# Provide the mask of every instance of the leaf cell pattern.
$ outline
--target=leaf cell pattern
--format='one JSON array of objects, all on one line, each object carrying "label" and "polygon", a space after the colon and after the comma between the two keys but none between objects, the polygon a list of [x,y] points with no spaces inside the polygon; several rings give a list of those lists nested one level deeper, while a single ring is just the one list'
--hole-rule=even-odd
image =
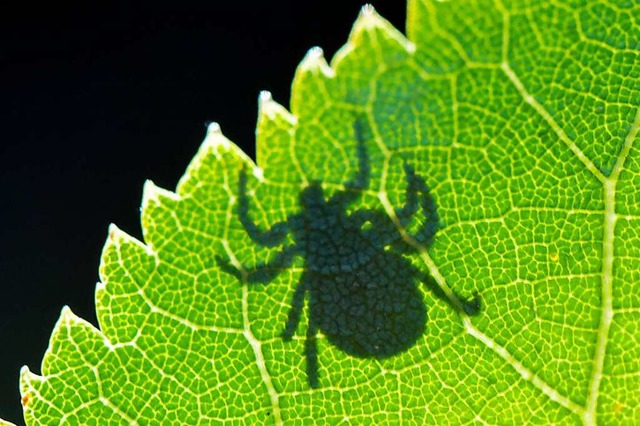
[{"label": "leaf cell pattern", "polygon": [[[416,284],[423,283],[462,314],[476,315],[480,309],[480,298],[476,295],[472,301],[456,296],[450,300],[429,274],[422,273],[402,254],[414,252],[418,244],[430,248],[440,225],[436,205],[424,180],[406,162],[403,166],[407,183],[404,206],[395,209],[391,217],[385,212],[361,209],[348,213],[348,209],[369,186],[370,166],[365,144],[363,123],[357,119],[354,124],[357,146],[358,169],[355,177],[326,201],[320,181],[313,181],[299,194],[300,211],[266,230],[260,229],[251,218],[249,198],[247,192],[247,171],[240,171],[238,213],[239,219],[254,244],[265,247],[281,246],[290,232],[296,241],[284,246],[269,263],[262,263],[248,269],[243,264],[238,268],[222,257],[216,258],[220,268],[242,281],[266,284],[289,267],[298,255],[304,259],[304,269],[295,288],[282,337],[288,342],[294,337],[308,295],[309,312],[305,343],[306,369],[310,387],[318,388],[318,354],[316,336],[319,330],[336,347],[352,356],[381,359],[395,355],[410,348],[424,332],[427,313]],[[423,224],[415,235],[404,236],[398,231],[405,229],[420,207],[423,214]]]},{"label": "leaf cell pattern", "polygon": [[[640,129],[640,5],[635,1],[410,0],[407,39],[367,7],[361,14],[345,47],[327,65],[319,49],[311,50],[296,72],[289,113],[266,95],[261,96],[257,138],[260,182],[253,190],[252,217],[261,229],[284,220],[298,208],[298,194],[314,180],[321,181],[327,197],[340,192],[356,170],[351,123],[344,116],[363,115],[371,132],[366,147],[371,167],[369,188],[362,193],[356,209],[384,210],[391,218],[405,195],[404,160],[426,179],[444,225],[430,250],[420,245],[409,259],[416,268],[428,271],[446,294],[482,294],[483,314],[472,317],[458,314],[429,291],[421,293],[429,312],[429,325],[417,343],[398,356],[375,360],[349,356],[318,335],[319,376],[331,386],[309,388],[303,359],[304,335],[283,343],[275,324],[286,324],[289,305],[304,268],[299,258],[268,285],[255,288],[222,271],[214,259],[223,255],[236,265],[256,265],[277,256],[277,249],[255,245],[233,211],[238,199],[238,171],[252,163],[213,126],[174,194],[146,184],[142,215],[144,245],[112,226],[104,252],[96,300],[100,331],[64,309],[38,376],[24,368],[21,383],[27,424],[188,424],[241,423],[306,424],[318,419],[328,423],[487,424],[632,424],[640,422],[640,298],[636,284],[640,278],[640,157],[637,142]],[[409,234],[420,227],[419,222],[399,231]]]}]

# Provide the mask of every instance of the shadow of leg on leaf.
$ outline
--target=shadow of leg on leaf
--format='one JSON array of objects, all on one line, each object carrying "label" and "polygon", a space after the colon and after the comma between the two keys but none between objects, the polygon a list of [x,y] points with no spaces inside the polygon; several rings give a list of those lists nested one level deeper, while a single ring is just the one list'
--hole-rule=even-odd
[{"label": "shadow of leg on leaf", "polygon": [[[439,299],[444,301],[463,315],[475,315],[481,310],[479,295],[469,301],[451,292],[448,297],[434,279],[414,266],[407,255],[415,255],[417,250],[402,237],[414,217],[421,214],[420,227],[409,236],[427,249],[433,242],[440,225],[436,204],[423,177],[416,173],[412,165],[404,164],[406,185],[404,205],[394,209],[395,217],[390,217],[384,210],[351,207],[369,186],[371,170],[365,142],[367,129],[364,122],[358,119],[354,125],[357,160],[357,169],[353,178],[327,198],[319,181],[313,181],[299,193],[299,210],[265,231],[252,220],[245,168],[240,171],[238,182],[238,202],[236,209],[239,221],[253,243],[261,247],[278,248],[271,260],[251,267],[242,266],[240,270],[221,257],[215,258],[221,269],[248,283],[268,284],[280,273],[290,267],[295,257],[303,258],[303,270],[294,291],[286,322],[281,335],[284,341],[290,341],[297,330],[308,297],[308,323],[306,327],[304,350],[308,383],[313,388],[319,387],[317,332],[321,332],[333,346],[354,357],[382,359],[396,355],[411,348],[425,332],[427,313],[420,287],[422,283]],[[291,235],[294,243],[284,246],[287,235]]]}]

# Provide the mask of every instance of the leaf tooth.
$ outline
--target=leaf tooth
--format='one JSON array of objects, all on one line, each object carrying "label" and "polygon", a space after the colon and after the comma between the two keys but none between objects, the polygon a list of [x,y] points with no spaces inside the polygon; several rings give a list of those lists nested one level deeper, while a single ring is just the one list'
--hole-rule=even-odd
[{"label": "leaf tooth", "polygon": [[94,325],[80,317],[75,314],[67,304],[61,310],[60,318],[54,327],[54,332],[52,335],[52,339],[57,329],[64,327],[69,327],[80,326],[87,327],[89,331],[98,335],[102,337],[102,333]]},{"label": "leaf tooth", "polygon": [[126,243],[132,243],[144,248],[144,249],[148,251],[149,247],[139,240],[122,230],[113,223],[110,223],[108,230],[108,237],[107,244],[105,244],[105,249],[108,244],[114,244],[118,245]]},{"label": "leaf tooth", "polygon": [[391,39],[396,42],[409,53],[414,53],[416,49],[415,44],[408,39],[388,21],[378,14],[374,7],[370,4],[366,4],[362,8],[349,37],[349,43],[359,44],[358,41],[365,32],[382,32],[386,37]]},{"label": "leaf tooth", "polygon": [[264,90],[260,92],[259,97],[259,105],[260,105],[264,102],[268,102],[273,101],[272,93],[266,90]]},{"label": "leaf tooth", "polygon": [[231,151],[242,151],[222,133],[221,126],[216,122],[210,122],[207,127],[207,132],[204,140],[194,161],[201,155],[206,155],[206,153],[210,151],[219,159],[225,154]]},{"label": "leaf tooth", "polygon": [[217,122],[211,122],[208,126],[206,135],[197,155],[192,161],[192,163],[198,161],[200,156],[206,156],[209,151],[218,159],[221,159],[225,154],[233,150],[236,151],[242,151],[234,145],[223,133],[220,126]]},{"label": "leaf tooth", "polygon": [[360,32],[373,30],[376,31],[381,29],[388,30],[390,27],[395,29],[389,22],[380,16],[371,4],[365,4],[361,9],[352,30],[350,37],[357,36]]},{"label": "leaf tooth", "polygon": [[309,50],[301,62],[298,68],[298,73],[319,73],[328,78],[332,78],[335,74],[334,70],[330,67],[325,58],[322,48],[316,46]]},{"label": "leaf tooth", "polygon": [[156,252],[153,239],[149,237],[149,232],[152,228],[155,221],[153,217],[153,213],[149,213],[156,207],[162,209],[173,209],[172,205],[177,203],[181,200],[179,195],[165,189],[158,187],[152,180],[146,180],[143,187],[142,203],[140,208],[141,212],[142,232],[145,243],[143,245],[149,253],[155,255]]},{"label": "leaf tooth", "polygon": [[275,101],[274,101],[270,92],[268,91],[262,91],[259,96],[258,103],[258,121],[265,119],[272,121],[276,120],[278,118],[282,118],[288,123],[293,126],[297,123],[297,118],[284,107]]},{"label": "leaf tooth", "polygon": [[79,320],[79,318],[73,313],[71,309],[68,305],[64,305],[61,310],[59,321],[61,324],[68,325],[74,322],[74,319]]},{"label": "leaf tooth", "polygon": [[207,127],[207,134],[219,133],[220,134],[222,133],[221,130],[219,123],[215,122],[210,122]]},{"label": "leaf tooth", "polygon": [[[25,420],[29,420],[30,415],[29,412],[33,404],[29,402],[34,396],[38,394],[40,384],[46,381],[45,377],[32,372],[27,365],[23,365],[20,370],[20,392]],[[0,425],[2,425],[1,421]]]},{"label": "leaf tooth", "polygon": [[58,320],[54,326],[50,339],[48,348],[44,355],[41,369],[42,371],[42,375],[45,377],[51,374],[56,374],[59,372],[54,370],[51,364],[52,358],[58,356],[57,352],[61,351],[56,343],[68,341],[72,333],[70,329],[79,326],[87,327],[93,333],[101,335],[100,331],[96,329],[93,325],[77,316],[74,314],[69,306],[65,305],[62,309]]},{"label": "leaf tooth", "polygon": [[299,92],[312,90],[316,93],[321,93],[325,91],[327,81],[335,77],[335,72],[329,65],[325,59],[322,49],[318,47],[314,47],[308,51],[296,70],[292,86],[290,109],[294,116],[299,116],[304,115],[308,98],[299,96]]},{"label": "leaf tooth", "polygon": [[153,201],[157,203],[161,192],[160,188],[150,179],[146,179],[144,183],[143,188],[143,193],[142,197],[141,210],[145,210],[148,204]]},{"label": "leaf tooth", "polygon": [[115,224],[110,222],[108,229],[108,239],[109,241],[116,242],[122,239],[121,234],[127,235]]},{"label": "leaf tooth", "polygon": [[33,382],[41,382],[46,381],[44,377],[32,372],[27,365],[23,365],[20,370],[21,392],[24,395],[30,388],[34,388]]},{"label": "leaf tooth", "polygon": [[108,228],[108,236],[102,250],[101,259],[99,270],[99,277],[101,281],[96,286],[96,295],[101,291],[102,291],[108,280],[108,275],[106,271],[107,263],[105,260],[108,252],[113,247],[119,248],[119,247],[128,243],[133,243],[141,247],[152,255],[150,247],[121,230],[113,223],[111,223]]},{"label": "leaf tooth", "polygon": [[217,148],[221,146],[227,149],[231,142],[223,135],[220,125],[216,122],[211,122],[207,128],[207,133],[203,145],[206,147]]},{"label": "leaf tooth", "polygon": [[363,5],[360,11],[359,17],[365,15],[372,15],[377,14],[373,5],[369,3],[368,3],[364,5]]},{"label": "leaf tooth", "polygon": [[159,187],[151,180],[147,179],[144,184],[143,188],[143,192],[142,203],[141,209],[144,210],[146,205],[152,201],[161,204],[160,198],[168,198],[174,201],[180,201],[180,196],[173,192]]}]

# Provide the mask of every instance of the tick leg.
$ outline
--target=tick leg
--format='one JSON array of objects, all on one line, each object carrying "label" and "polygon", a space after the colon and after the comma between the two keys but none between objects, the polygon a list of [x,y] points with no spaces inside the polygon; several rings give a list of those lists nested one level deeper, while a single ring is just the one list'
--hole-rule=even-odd
[{"label": "tick leg", "polygon": [[405,204],[400,208],[396,208],[396,213],[402,225],[405,226],[413,215],[417,212],[418,206],[417,192],[420,182],[420,177],[415,172],[414,168],[405,162],[403,166],[405,173],[405,177],[407,184],[405,192]]},{"label": "tick leg", "polygon": [[317,336],[317,328],[311,316],[310,318],[307,330],[305,344],[305,351],[307,375],[310,387],[314,389],[318,387],[318,356],[316,334]]},{"label": "tick leg", "polygon": [[339,191],[332,197],[329,203],[338,203],[344,206],[356,200],[361,191],[369,188],[370,178],[370,165],[364,137],[364,126],[361,117],[358,117],[354,123],[354,131],[357,143],[356,154],[358,161],[358,170],[355,177],[344,184],[345,190]]},{"label": "tick leg", "polygon": [[250,211],[249,198],[247,192],[247,177],[246,170],[243,168],[240,172],[238,181],[239,191],[238,214],[240,221],[250,237],[257,244],[267,247],[273,247],[282,243],[289,230],[287,222],[281,222],[273,225],[271,229],[267,231],[262,230],[259,226],[257,226],[250,216],[249,211]]},{"label": "tick leg", "polygon": [[364,129],[363,122],[359,116],[354,123],[354,131],[357,143],[358,172],[354,179],[348,182],[347,185],[358,189],[366,189],[369,187],[370,179],[370,165],[364,137]]},{"label": "tick leg", "polygon": [[[418,232],[413,238],[427,246],[431,244],[436,233],[439,228],[439,219],[435,203],[423,178],[414,172],[413,167],[405,163],[404,167],[407,183],[405,203],[402,207],[395,209],[396,216],[401,227],[405,229],[421,205],[425,218],[425,222]],[[373,210],[358,210],[351,215],[355,222],[363,225],[369,221],[371,225],[369,233],[376,238],[377,243],[381,245],[397,244],[400,249],[411,251],[411,247],[402,240],[394,222],[384,213]],[[424,194],[419,200],[417,194]]]},{"label": "tick leg", "polygon": [[481,300],[481,296],[476,292],[472,300],[465,299],[461,299],[463,300],[463,309],[467,315],[472,316],[476,315],[479,313],[482,306]]},{"label": "tick leg", "polygon": [[432,276],[428,274],[421,274],[421,281],[433,292],[435,296],[447,303],[458,312],[463,312],[467,315],[472,316],[477,315],[480,311],[482,305],[480,295],[477,293],[474,294],[474,298],[470,300],[461,296],[451,290],[451,296],[448,296]]},{"label": "tick leg", "polygon": [[[295,246],[288,246],[277,254],[275,258],[271,262],[259,264],[250,269],[245,269],[247,283],[261,283],[265,284],[273,279],[285,269],[289,267],[293,261],[296,251]],[[223,271],[232,275],[242,281],[243,275],[241,271],[229,262],[229,260],[216,255],[216,262]]]},{"label": "tick leg", "polygon": [[[309,383],[311,388],[318,388],[318,361],[316,335],[317,335],[317,329],[310,312],[309,317],[309,321],[306,333],[305,346],[306,370]],[[292,299],[291,307],[288,313],[288,319],[284,330],[282,336],[285,341],[291,340],[299,324],[302,311],[304,304],[304,298],[308,288],[304,276],[298,286],[297,286]]]},{"label": "tick leg", "polygon": [[304,306],[304,299],[307,289],[307,285],[303,277],[295,290],[292,300],[290,309],[288,313],[288,318],[282,336],[285,341],[291,340],[299,324],[302,310]]},{"label": "tick leg", "polygon": [[[403,165],[407,181],[406,200],[403,207],[395,210],[400,223],[403,227],[407,226],[412,217],[417,211],[419,204],[425,217],[425,222],[416,235],[413,236],[417,241],[427,246],[431,245],[436,233],[440,227],[439,218],[435,202],[424,179],[415,172],[414,168],[407,163]],[[418,200],[418,193],[422,193],[422,197]]]}]

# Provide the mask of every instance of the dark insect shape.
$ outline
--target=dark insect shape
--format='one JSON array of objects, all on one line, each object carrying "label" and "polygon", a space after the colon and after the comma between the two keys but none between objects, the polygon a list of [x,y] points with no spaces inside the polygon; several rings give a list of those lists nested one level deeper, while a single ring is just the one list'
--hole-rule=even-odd
[{"label": "dark insect shape", "polygon": [[309,384],[313,388],[318,387],[318,360],[316,334],[319,329],[332,344],[354,357],[380,359],[395,355],[411,347],[424,332],[428,315],[417,284],[423,282],[440,298],[457,310],[472,316],[480,311],[479,295],[469,301],[454,294],[448,297],[431,276],[415,267],[403,254],[417,251],[401,235],[398,228],[405,229],[420,208],[424,216],[424,222],[413,238],[424,246],[430,246],[440,225],[435,203],[424,180],[405,162],[404,169],[407,184],[405,205],[395,209],[396,222],[384,211],[359,209],[349,213],[348,208],[370,184],[370,167],[360,124],[357,120],[354,126],[357,141],[358,173],[327,200],[318,181],[311,182],[300,194],[300,211],[265,231],[259,228],[250,217],[246,169],[240,172],[237,212],[241,223],[250,237],[256,244],[266,247],[282,246],[288,233],[292,233],[294,243],[283,247],[273,260],[242,272],[218,256],[217,261],[223,270],[251,283],[267,283],[292,264],[296,255],[304,258],[303,272],[295,290],[282,336],[285,341],[291,340],[299,324],[306,298],[308,294],[309,316],[305,344],[306,367]]}]

